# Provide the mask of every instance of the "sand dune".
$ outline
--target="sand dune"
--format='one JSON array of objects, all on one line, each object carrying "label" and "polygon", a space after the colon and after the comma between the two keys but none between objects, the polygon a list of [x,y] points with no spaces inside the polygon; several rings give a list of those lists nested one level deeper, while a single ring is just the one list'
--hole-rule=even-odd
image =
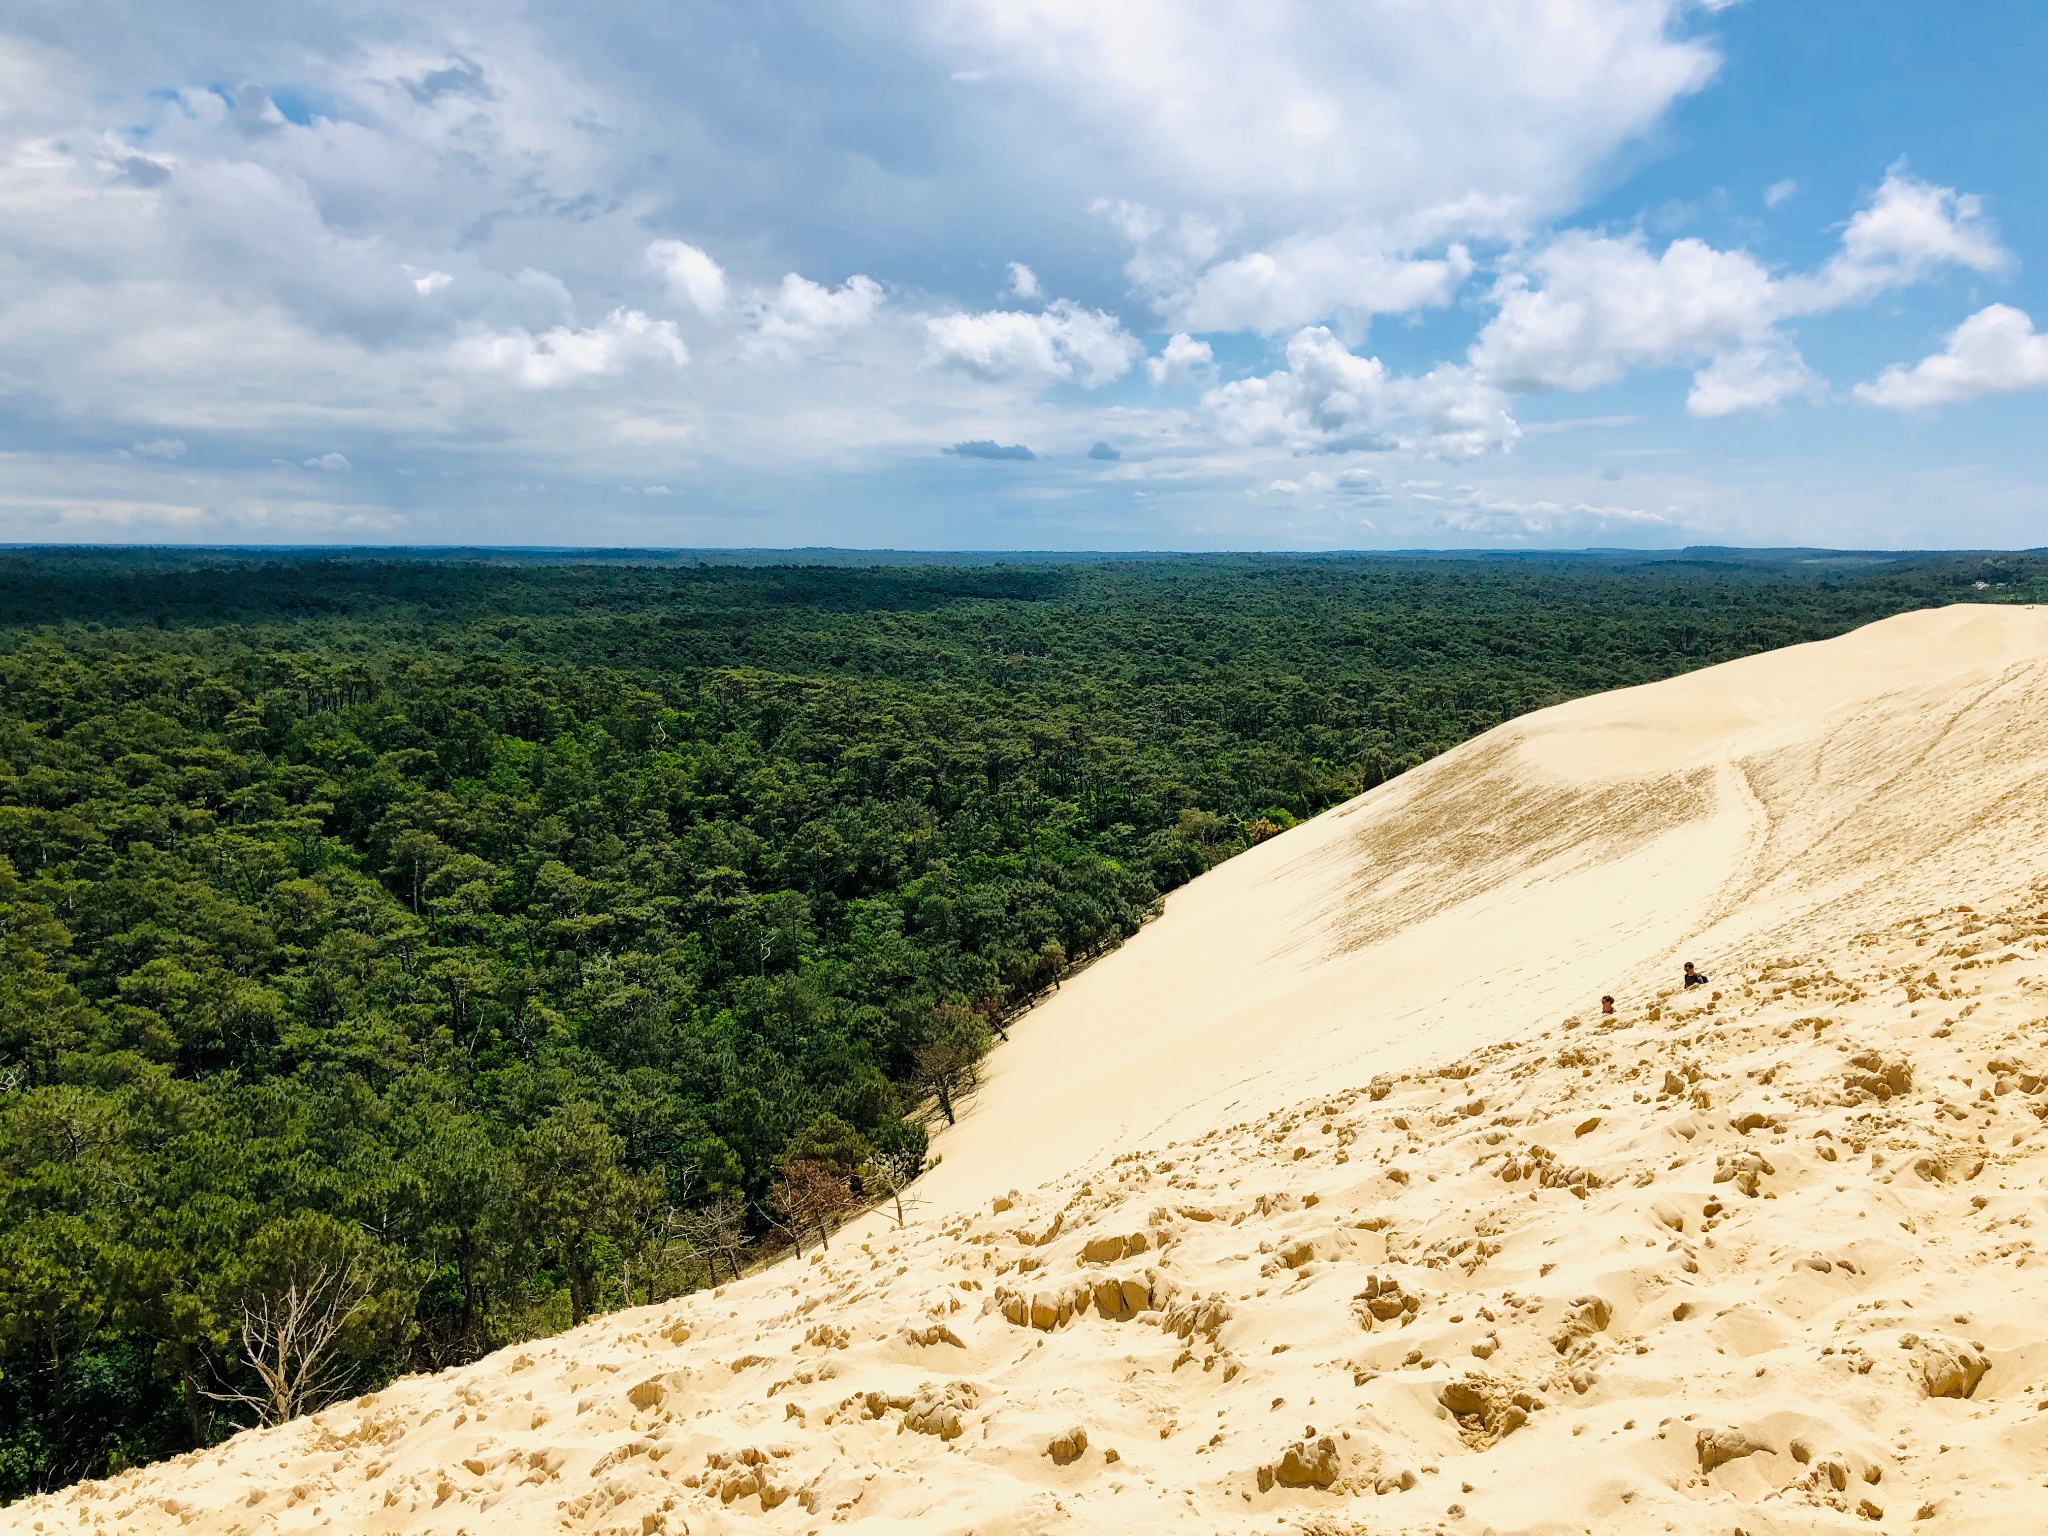
[{"label": "sand dune", "polygon": [[[906,1230],[872,1215],[815,1255],[671,1305],[634,1311],[195,1455],[9,1508],[7,1530],[248,1532],[1118,1531],[1785,1532],[1841,1529],[2036,1530],[2048,1505],[2048,1260],[2033,1251],[2048,1155],[2048,609],[1954,607],[1525,717],[1244,855],[1173,896],[1163,917],[1022,1021],[923,1181]],[[1710,988],[1676,991],[1682,959],[1710,972]]]}]

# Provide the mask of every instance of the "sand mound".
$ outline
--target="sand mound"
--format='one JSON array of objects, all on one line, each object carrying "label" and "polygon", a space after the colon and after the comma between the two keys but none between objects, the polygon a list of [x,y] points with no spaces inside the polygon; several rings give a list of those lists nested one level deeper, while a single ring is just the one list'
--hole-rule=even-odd
[{"label": "sand mound", "polygon": [[[873,1215],[810,1260],[385,1391],[274,1431],[6,1510],[7,1529],[237,1532],[891,1530],[1679,1531],[2034,1530],[2048,1473],[2048,1259],[2035,1256],[2048,1129],[2048,610],[1963,607],[1930,613],[1519,720],[1233,861],[1173,898],[1163,918],[1020,1024],[901,1230]],[[1712,974],[1710,988],[1676,991],[1683,958]]]}]

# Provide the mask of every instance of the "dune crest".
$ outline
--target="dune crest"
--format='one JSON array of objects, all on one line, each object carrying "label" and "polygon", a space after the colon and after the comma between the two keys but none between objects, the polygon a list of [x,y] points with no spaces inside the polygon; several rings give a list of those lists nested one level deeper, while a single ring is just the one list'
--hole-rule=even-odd
[{"label": "dune crest", "polygon": [[[1679,1532],[2036,1528],[2048,1458],[2048,1259],[2036,1253],[2048,1128],[2048,610],[1964,606],[1526,716],[1232,861],[1171,898],[1165,916],[1019,1023],[898,1229],[870,1214],[822,1252],[669,1305],[632,1311],[161,1465],[14,1505],[0,1527],[47,1532],[564,1532],[1193,1530]],[[1712,983],[1680,993],[1680,960],[1699,960]]]}]

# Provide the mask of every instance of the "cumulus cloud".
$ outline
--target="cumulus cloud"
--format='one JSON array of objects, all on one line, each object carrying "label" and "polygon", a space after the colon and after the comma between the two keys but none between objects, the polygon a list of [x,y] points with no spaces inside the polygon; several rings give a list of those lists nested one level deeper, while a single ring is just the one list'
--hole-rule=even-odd
[{"label": "cumulus cloud", "polygon": [[1796,395],[1818,397],[1825,385],[1794,349],[1774,338],[1764,343],[1721,353],[1695,374],[1686,401],[1688,411],[1698,417],[1712,419],[1771,406]]},{"label": "cumulus cloud", "polygon": [[1042,297],[1042,289],[1035,273],[1028,265],[1014,261],[1007,264],[1011,280],[1011,293],[1017,298],[1030,299]]},{"label": "cumulus cloud", "polygon": [[349,470],[352,466],[347,458],[339,452],[330,452],[304,460],[304,467],[327,472],[337,472]]},{"label": "cumulus cloud", "polygon": [[1162,386],[1202,379],[1213,372],[1214,356],[1209,342],[1194,339],[1184,332],[1174,334],[1158,356],[1148,359],[1147,372],[1153,384]]},{"label": "cumulus cloud", "polygon": [[856,274],[835,290],[791,272],[785,275],[779,288],[756,298],[752,307],[757,338],[768,343],[806,343],[867,325],[881,306],[884,297],[880,285],[866,276]]},{"label": "cumulus cloud", "polygon": [[705,317],[715,318],[723,312],[728,296],[726,275],[722,267],[701,248],[678,240],[657,240],[648,246],[644,254],[646,264],[661,275],[671,292],[689,302]]},{"label": "cumulus cloud", "polygon": [[1464,245],[1454,243],[1442,257],[1419,258],[1386,254],[1362,235],[1306,235],[1207,267],[1179,289],[1155,301],[1166,319],[1194,331],[1252,330],[1271,334],[1337,315],[1401,314],[1446,305],[1475,266]]},{"label": "cumulus cloud", "polygon": [[1258,330],[1270,335],[1322,319],[1343,317],[1357,330],[1374,315],[1403,314],[1448,304],[1475,267],[1466,239],[1514,240],[1527,230],[1529,204],[1518,196],[1472,194],[1420,209],[1384,227],[1345,223],[1335,228],[1298,231],[1236,255],[1223,254],[1242,237],[1233,223],[1192,211],[1170,221],[1155,209],[1129,201],[1098,199],[1092,209],[1115,225],[1133,247],[1125,270],[1165,322],[1192,331]]},{"label": "cumulus cloud", "polygon": [[455,345],[453,355],[458,364],[473,371],[505,375],[524,388],[544,389],[620,372],[636,361],[680,366],[688,361],[688,352],[672,321],[654,320],[643,312],[622,308],[614,310],[600,325],[582,330],[560,325],[536,336],[522,329],[466,337]]},{"label": "cumulus cloud", "polygon": [[408,264],[401,264],[401,268],[418,294],[423,297],[430,296],[453,283],[453,275],[441,271],[422,268]]},{"label": "cumulus cloud", "polygon": [[1030,142],[1041,173],[1114,190],[1094,204],[1132,243],[1127,272],[1167,326],[1192,332],[1249,328],[1276,335],[1318,321],[1351,321],[1446,304],[1473,265],[1461,241],[1524,237],[1574,204],[1607,158],[1712,78],[1719,62],[1710,43],[1684,35],[1693,0],[1444,0],[1426,7],[1343,0],[1328,5],[1267,7],[1252,20],[1227,0],[1137,0],[1105,7],[1066,0],[948,0],[931,31],[949,61],[1004,80],[1008,89],[976,99],[975,114],[1014,142]]},{"label": "cumulus cloud", "polygon": [[1200,270],[1218,259],[1225,243],[1225,229],[1217,219],[1198,211],[1186,211],[1171,220],[1150,205],[1128,199],[1098,198],[1091,203],[1091,211],[1111,223],[1133,247],[1124,270],[1140,290],[1155,296],[1155,301],[1185,288]]},{"label": "cumulus cloud", "polygon": [[926,328],[932,350],[938,359],[987,379],[1021,378],[1048,381],[1074,381],[1089,389],[1108,384],[1128,371],[1142,351],[1141,344],[1124,330],[1118,318],[1059,298],[1041,312],[995,310],[979,313],[955,313],[928,318]]},{"label": "cumulus cloud", "polygon": [[1287,369],[1219,386],[1206,394],[1201,402],[1223,436],[1237,443],[1281,447],[1297,452],[1404,449],[1461,459],[1510,446],[1521,436],[1503,393],[1471,369],[1445,363],[1420,376],[1393,375],[1378,358],[1356,356],[1325,327],[1311,327],[1298,332],[1286,346]]},{"label": "cumulus cloud", "polygon": [[2029,315],[2011,306],[1995,304],[1978,311],[1950,333],[1945,349],[1911,366],[1895,365],[1884,370],[1875,380],[1855,386],[1855,395],[1869,404],[1900,411],[1922,410],[1985,396],[2048,388],[2048,334],[2036,333]]},{"label": "cumulus cloud", "polygon": [[134,443],[129,451],[136,456],[171,461],[181,458],[187,451],[187,446],[183,440],[170,438]]},{"label": "cumulus cloud", "polygon": [[1678,239],[1654,254],[1640,231],[1617,237],[1569,231],[1536,252],[1496,286],[1497,312],[1474,343],[1469,360],[1489,379],[1509,390],[1584,390],[1615,383],[1633,369],[1703,361],[1688,398],[1688,410],[1706,418],[1767,406],[1821,387],[1781,325],[1789,320],[1861,303],[1881,292],[1918,281],[1946,265],[1995,272],[2011,261],[1973,198],[1919,182],[1896,169],[1845,228],[1839,249],[1815,272],[1777,276],[1746,251],[1717,249],[1696,238]]},{"label": "cumulus cloud", "polygon": [[1885,291],[1922,280],[1943,267],[1958,266],[1985,274],[2008,270],[2013,260],[1987,219],[1980,198],[1917,180],[1894,166],[1870,204],[1853,215],[1842,236],[1840,249],[1813,278],[1789,278],[1785,285],[1788,301],[1795,310],[1814,311],[1859,302]]},{"label": "cumulus cloud", "polygon": [[1099,440],[1089,448],[1087,457],[1092,460],[1111,462],[1122,460],[1122,453],[1108,442]]},{"label": "cumulus cloud", "polygon": [[1072,0],[955,0],[931,11],[930,37],[953,67],[1001,76],[1010,89],[973,103],[993,124],[1026,131],[1041,167],[1162,207],[1232,207],[1275,227],[1396,218],[1473,193],[1515,195],[1542,213],[1568,205],[1608,154],[1655,123],[1674,101],[1707,84],[1718,63],[1710,45],[1681,35],[1689,0],[1440,0],[1424,7],[1345,0],[1318,6],[1267,7],[1252,16],[1228,0],[1130,0],[1114,5],[1081,5]]},{"label": "cumulus cloud", "polygon": [[1632,368],[1657,365],[1762,339],[1776,318],[1772,278],[1766,267],[1743,251],[1719,251],[1696,239],[1680,239],[1653,256],[1640,232],[1618,238],[1571,231],[1547,246],[1499,286],[1499,310],[1474,344],[1470,361],[1506,388],[1584,390],[1616,382]]},{"label": "cumulus cloud", "polygon": [[942,454],[964,458],[1004,461],[1032,461],[1038,456],[1027,446],[1020,444],[1002,445],[992,439],[957,442],[941,450]]}]

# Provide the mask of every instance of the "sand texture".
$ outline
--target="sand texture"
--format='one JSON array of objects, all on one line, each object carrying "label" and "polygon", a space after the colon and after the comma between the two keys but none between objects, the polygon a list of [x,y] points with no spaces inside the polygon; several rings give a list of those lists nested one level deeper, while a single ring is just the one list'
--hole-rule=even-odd
[{"label": "sand texture", "polygon": [[[2048,1517],[2048,1255],[2036,1254],[2048,1136],[2048,609],[1955,607],[1525,717],[1243,855],[1173,896],[1163,917],[1018,1023],[899,1229],[871,1213],[817,1252],[677,1303],[631,1311],[171,1462],[13,1506],[0,1527],[34,1531],[715,1533],[720,1532],[1584,1532],[2039,1531]],[[1682,959],[1708,970],[1711,987],[1677,991]]]}]

